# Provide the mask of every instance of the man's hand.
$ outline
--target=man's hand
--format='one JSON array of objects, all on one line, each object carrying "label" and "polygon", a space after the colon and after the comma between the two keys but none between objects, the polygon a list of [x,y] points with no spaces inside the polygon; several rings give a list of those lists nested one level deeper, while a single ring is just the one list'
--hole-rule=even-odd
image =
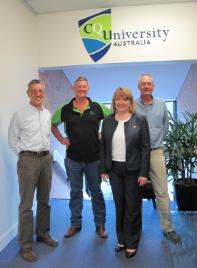
[{"label": "man's hand", "polygon": [[70,142],[68,138],[67,137],[63,137],[57,126],[53,126],[52,124],[51,129],[51,130],[53,134],[56,138],[62,145],[66,145],[68,147],[70,144]]},{"label": "man's hand", "polygon": [[67,137],[63,137],[60,139],[60,143],[63,145],[66,145],[68,147],[70,144],[70,142],[68,138]]}]

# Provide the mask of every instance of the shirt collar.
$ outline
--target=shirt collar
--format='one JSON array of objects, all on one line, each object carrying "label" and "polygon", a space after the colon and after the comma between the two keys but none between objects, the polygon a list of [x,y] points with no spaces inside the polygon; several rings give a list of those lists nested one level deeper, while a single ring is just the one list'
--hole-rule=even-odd
[{"label": "shirt collar", "polygon": [[42,104],[42,109],[40,110],[35,107],[35,106],[30,103],[29,102],[29,106],[32,110],[37,111],[43,111],[44,110],[44,106]]},{"label": "shirt collar", "polygon": [[[144,105],[145,105],[143,101],[142,100],[141,95],[139,98],[140,103]],[[151,95],[152,99],[152,103],[148,105],[153,105],[154,101],[154,99],[153,95]]]},{"label": "shirt collar", "polygon": [[[88,105],[90,108],[92,101],[88,96],[87,98],[89,101],[89,105]],[[73,100],[70,101],[70,103],[72,106],[73,108],[73,102],[75,99],[75,97],[71,99]]]}]

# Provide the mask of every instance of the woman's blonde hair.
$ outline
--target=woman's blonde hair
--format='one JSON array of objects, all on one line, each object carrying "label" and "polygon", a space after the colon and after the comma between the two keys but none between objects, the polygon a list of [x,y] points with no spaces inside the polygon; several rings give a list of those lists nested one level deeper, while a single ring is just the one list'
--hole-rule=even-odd
[{"label": "woman's blonde hair", "polygon": [[136,107],[135,102],[133,96],[131,92],[128,88],[123,87],[119,87],[119,89],[118,87],[114,93],[112,100],[111,109],[111,110],[114,114],[116,111],[115,105],[115,101],[116,97],[120,97],[119,96],[124,98],[125,100],[129,100],[130,105],[129,106],[129,112],[133,114],[135,113]]}]

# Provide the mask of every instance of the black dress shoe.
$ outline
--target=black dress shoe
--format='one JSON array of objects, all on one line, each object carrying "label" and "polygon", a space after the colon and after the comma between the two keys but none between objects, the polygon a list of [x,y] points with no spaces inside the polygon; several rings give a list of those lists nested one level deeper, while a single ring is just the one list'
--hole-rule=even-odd
[{"label": "black dress shoe", "polygon": [[118,245],[115,247],[115,251],[118,252],[119,252],[125,249],[125,245],[116,244]]},{"label": "black dress shoe", "polygon": [[127,258],[131,258],[135,256],[136,255],[136,251],[138,250],[136,250],[132,252],[129,252],[126,248],[125,253],[125,254]]}]

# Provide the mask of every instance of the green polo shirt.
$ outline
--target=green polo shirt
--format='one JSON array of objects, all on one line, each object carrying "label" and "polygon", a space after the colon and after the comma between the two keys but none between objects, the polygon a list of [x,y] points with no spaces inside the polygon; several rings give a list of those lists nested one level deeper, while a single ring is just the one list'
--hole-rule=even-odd
[{"label": "green polo shirt", "polygon": [[73,98],[69,103],[65,104],[57,109],[54,113],[52,117],[52,125],[57,126],[64,122],[64,129],[66,134],[70,141],[70,144],[67,149],[67,156],[71,159],[77,161],[86,162],[86,163],[98,160],[99,158],[99,151],[100,143],[98,135],[99,128],[101,120],[105,117],[111,114],[110,110],[103,104],[93,101],[88,98],[89,104],[86,108],[82,113],[77,109],[73,107]]}]

